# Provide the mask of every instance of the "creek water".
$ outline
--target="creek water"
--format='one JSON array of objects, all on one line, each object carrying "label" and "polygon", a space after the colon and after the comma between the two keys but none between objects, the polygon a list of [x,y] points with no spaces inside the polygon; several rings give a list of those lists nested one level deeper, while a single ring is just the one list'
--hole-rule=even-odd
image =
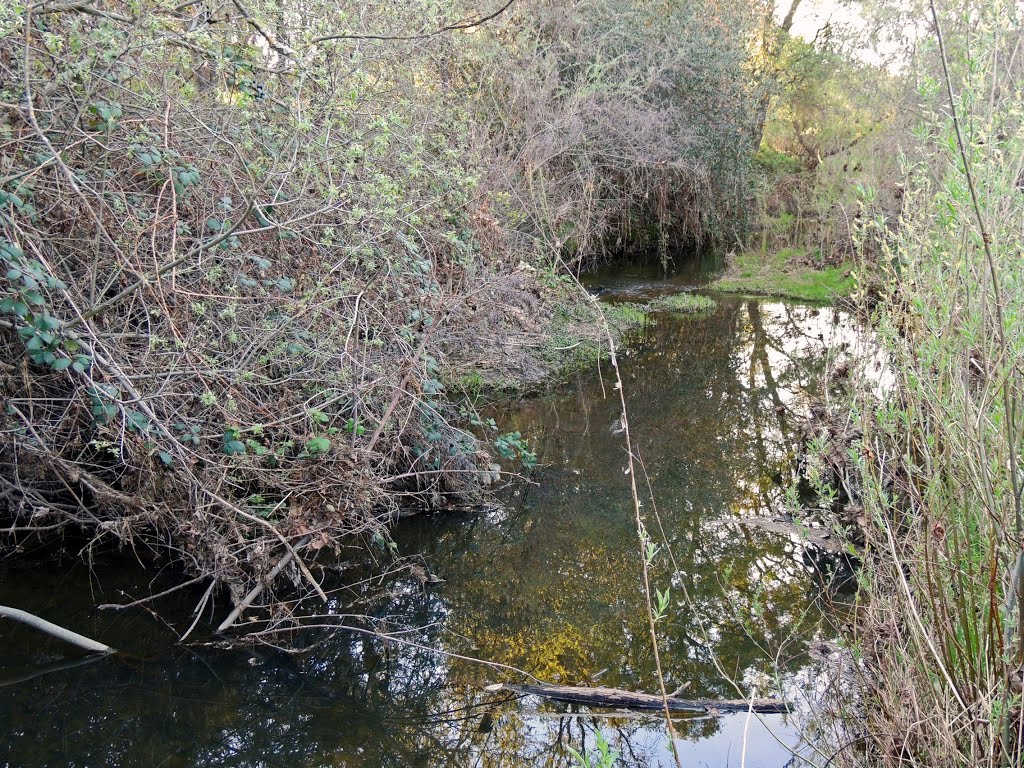
[{"label": "creek water", "polygon": [[[512,403],[493,414],[502,431],[519,430],[537,450],[539,467],[503,492],[502,502],[473,511],[406,519],[393,532],[400,556],[415,557],[418,568],[390,568],[394,556],[380,550],[373,564],[360,564],[367,578],[344,592],[332,607],[336,612],[369,613],[406,642],[397,644],[347,632],[309,632],[304,654],[264,646],[234,651],[203,645],[176,645],[203,590],[177,592],[147,610],[96,611],[96,604],[123,602],[157,591],[166,584],[129,563],[104,561],[91,571],[76,560],[33,567],[0,565],[0,602],[39,613],[133,654],[79,664],[70,650],[10,623],[0,623],[0,766],[482,766],[574,766],[568,747],[592,753],[598,729],[621,755],[616,766],[673,765],[664,722],[657,717],[599,711],[485,692],[482,685],[515,676],[458,657],[473,657],[520,668],[549,683],[606,685],[656,693],[657,687],[642,590],[641,565],[615,391],[606,366],[582,370],[552,393]],[[825,360],[857,341],[850,319],[837,309],[717,295],[718,309],[700,316],[657,315],[619,354],[634,440],[656,503],[645,502],[651,538],[663,546],[653,562],[653,586],[671,591],[669,610],[657,627],[668,689],[687,685],[685,697],[734,697],[783,691],[794,699],[815,682],[810,645],[829,635],[842,597],[833,574],[843,566],[790,538],[742,524],[743,519],[775,514],[795,473],[796,432]],[[790,716],[680,717],[674,722],[684,766],[784,768],[802,748],[797,725]],[[609,300],[643,300],[691,287],[694,274],[659,281],[639,272],[594,277]],[[194,638],[203,639],[228,609],[220,602],[217,617],[204,616]]]}]

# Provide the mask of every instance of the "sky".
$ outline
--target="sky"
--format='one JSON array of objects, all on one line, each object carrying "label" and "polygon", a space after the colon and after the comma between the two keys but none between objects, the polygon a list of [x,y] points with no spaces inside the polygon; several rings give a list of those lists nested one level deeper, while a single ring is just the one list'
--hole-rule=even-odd
[{"label": "sky", "polygon": [[[817,32],[830,20],[841,23],[848,23],[857,18],[857,14],[847,5],[833,0],[803,0],[795,16],[792,33],[800,36],[807,40],[812,40]],[[789,2],[782,0],[778,3],[777,14],[781,18],[788,11]]]},{"label": "sky", "polygon": [[[867,23],[858,10],[857,5],[846,0],[802,0],[795,16],[791,32],[810,42],[828,22],[853,30],[866,30]],[[863,47],[850,52],[865,63],[882,65],[899,68],[898,56],[894,56],[900,48],[895,41],[883,42],[874,41],[875,48]],[[776,15],[780,22],[790,7],[790,0],[777,0]],[[906,34],[911,36],[912,30],[907,28]]]}]

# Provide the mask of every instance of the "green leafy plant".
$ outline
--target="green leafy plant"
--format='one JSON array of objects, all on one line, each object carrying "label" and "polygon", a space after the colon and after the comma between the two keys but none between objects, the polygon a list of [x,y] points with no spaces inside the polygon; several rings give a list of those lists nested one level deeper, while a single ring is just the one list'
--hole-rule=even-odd
[{"label": "green leafy plant", "polygon": [[519,460],[523,467],[529,469],[535,467],[537,463],[537,457],[519,431],[515,431],[499,435],[493,443],[501,458],[508,460]]},{"label": "green leafy plant", "polygon": [[23,250],[8,240],[0,239],[0,256],[8,265],[5,277],[10,287],[9,294],[0,301],[0,313],[12,315],[15,320],[19,336],[24,342],[26,351],[33,362],[62,371],[70,368],[79,373],[84,373],[90,363],[90,357],[80,353],[81,347],[77,341],[64,337],[61,322],[47,311],[47,292],[65,288],[63,282],[52,276],[38,260],[26,258]]},{"label": "green leafy plant", "polygon": [[597,730],[595,734],[596,751],[589,754],[579,752],[571,747],[566,747],[577,763],[578,768],[613,768],[620,754],[617,750],[612,750],[601,731]]},{"label": "green leafy plant", "polygon": [[104,424],[114,419],[118,412],[118,403],[120,396],[119,390],[111,385],[99,384],[92,384],[86,390],[86,394],[89,400],[94,423],[99,424]]},{"label": "green leafy plant", "polygon": [[331,441],[325,437],[315,437],[308,440],[305,445],[305,450],[306,454],[312,457],[317,457],[325,454],[331,449]]},{"label": "green leafy plant", "polygon": [[123,115],[122,107],[116,103],[110,103],[102,101],[97,101],[88,106],[87,111],[91,118],[91,127],[97,130],[108,132],[112,131],[117,122]]},{"label": "green leafy plant", "polygon": [[246,454],[246,445],[240,438],[241,433],[239,429],[232,427],[228,427],[223,435],[223,439],[222,450],[225,455],[231,456],[242,455]]}]

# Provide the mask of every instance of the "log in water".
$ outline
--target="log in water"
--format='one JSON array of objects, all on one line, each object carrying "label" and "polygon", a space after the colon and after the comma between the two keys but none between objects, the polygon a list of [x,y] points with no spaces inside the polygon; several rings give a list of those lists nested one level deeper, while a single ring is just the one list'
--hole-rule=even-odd
[{"label": "log in water", "polygon": [[[514,693],[540,696],[552,700],[598,707],[640,710],[664,710],[667,701],[660,695],[635,692],[605,687],[583,687],[554,685],[496,684],[487,686],[485,690],[492,692],[508,691]],[[721,699],[684,699],[669,695],[667,702],[668,711],[714,714],[751,711],[760,714],[785,714],[790,709],[784,700],[762,698],[729,700]]]}]

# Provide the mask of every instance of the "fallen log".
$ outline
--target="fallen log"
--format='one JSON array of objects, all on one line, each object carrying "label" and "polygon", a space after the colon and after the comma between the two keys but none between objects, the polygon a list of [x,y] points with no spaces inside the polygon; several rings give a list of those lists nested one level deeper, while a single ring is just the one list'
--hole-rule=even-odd
[{"label": "fallen log", "polygon": [[[667,702],[660,695],[641,693],[606,687],[586,687],[540,684],[499,684],[485,686],[485,691],[494,692],[506,691],[519,694],[540,696],[551,700],[597,707],[639,710],[664,710]],[[669,695],[667,701],[668,711],[714,714],[751,711],[760,714],[785,714],[790,709],[784,700],[763,698],[727,700],[723,699],[684,699]]]}]

